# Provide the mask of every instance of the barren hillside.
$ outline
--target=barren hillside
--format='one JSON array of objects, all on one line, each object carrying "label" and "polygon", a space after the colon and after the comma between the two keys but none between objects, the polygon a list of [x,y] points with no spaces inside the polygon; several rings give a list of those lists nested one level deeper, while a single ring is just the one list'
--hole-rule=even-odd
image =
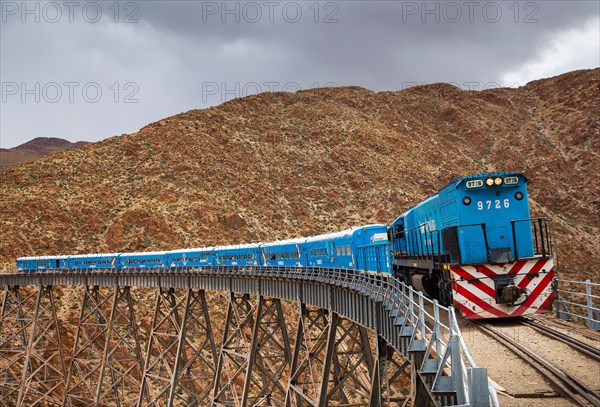
[{"label": "barren hillside", "polygon": [[48,137],[38,137],[34,139],[10,149],[0,148],[0,170],[19,164],[36,160],[40,157],[56,151],[79,148],[90,143],[81,141],[73,143],[63,139]]},{"label": "barren hillside", "polygon": [[522,88],[469,92],[443,83],[417,87],[401,91],[376,93],[356,87],[318,89],[294,93],[268,93],[235,100],[210,109],[189,111],[149,125],[134,134],[115,137],[74,150],[64,151],[0,172],[0,260],[4,266],[12,266],[16,257],[23,255],[164,249],[266,240],[331,231],[368,222],[387,222],[457,176],[488,170],[524,170],[529,177],[533,214],[554,217],[560,248],[560,267],[565,276],[580,278],[597,271],[600,223],[600,69],[574,72],[533,82]]}]

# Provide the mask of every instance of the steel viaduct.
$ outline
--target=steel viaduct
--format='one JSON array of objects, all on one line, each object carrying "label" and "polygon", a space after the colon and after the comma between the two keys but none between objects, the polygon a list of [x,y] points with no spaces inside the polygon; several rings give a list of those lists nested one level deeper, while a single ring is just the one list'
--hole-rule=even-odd
[{"label": "steel viaduct", "polygon": [[[183,406],[256,406],[260,405],[287,406],[490,406],[487,371],[474,365],[463,342],[453,309],[440,306],[391,277],[350,270],[246,267],[210,267],[202,268],[154,269],[132,272],[119,270],[75,272],[52,270],[37,273],[1,272],[0,283],[4,288],[0,321],[0,406],[62,405],[67,406]],[[140,318],[138,293],[144,292],[155,301],[148,332]],[[76,327],[57,312],[59,301],[80,312]],[[215,292],[225,299],[221,316],[215,318]],[[78,295],[66,296],[67,290]]]}]

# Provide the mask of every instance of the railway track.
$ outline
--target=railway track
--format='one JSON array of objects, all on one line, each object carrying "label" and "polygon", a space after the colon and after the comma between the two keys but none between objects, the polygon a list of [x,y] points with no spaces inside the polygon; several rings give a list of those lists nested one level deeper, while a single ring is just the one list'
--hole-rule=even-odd
[{"label": "railway track", "polygon": [[521,322],[538,332],[548,337],[562,342],[579,352],[597,361],[600,361],[600,349],[597,348],[587,343],[572,337],[564,333],[549,327],[533,319],[527,318],[523,318]]},{"label": "railway track", "polygon": [[[565,329],[576,332],[580,335],[585,337],[591,340],[600,342],[600,332],[590,330],[581,326],[578,326],[570,322],[559,320],[561,319],[552,319],[548,318],[543,320],[544,325],[550,325],[554,326],[558,328]],[[536,321],[538,318],[529,318]]]},{"label": "railway track", "polygon": [[525,361],[547,379],[553,389],[564,398],[572,400],[578,406],[590,406],[600,407],[600,394],[576,377],[558,365],[538,355],[525,347],[507,335],[483,322],[474,321],[475,325],[486,335],[500,343]]}]

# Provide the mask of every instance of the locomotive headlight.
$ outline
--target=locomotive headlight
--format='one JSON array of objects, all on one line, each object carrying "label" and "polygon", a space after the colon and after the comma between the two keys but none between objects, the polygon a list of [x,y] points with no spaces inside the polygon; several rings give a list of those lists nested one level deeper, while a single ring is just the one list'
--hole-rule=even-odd
[{"label": "locomotive headlight", "polygon": [[462,201],[464,205],[468,206],[472,201],[470,197],[466,196],[465,196]]},{"label": "locomotive headlight", "polygon": [[494,183],[496,186],[500,186],[502,183],[502,178],[498,177],[494,179]]},{"label": "locomotive headlight", "polygon": [[492,178],[487,178],[486,181],[486,185],[490,187],[494,185],[494,179]]},{"label": "locomotive headlight", "polygon": [[519,191],[515,193],[514,197],[518,200],[522,200],[524,196],[522,192]]}]

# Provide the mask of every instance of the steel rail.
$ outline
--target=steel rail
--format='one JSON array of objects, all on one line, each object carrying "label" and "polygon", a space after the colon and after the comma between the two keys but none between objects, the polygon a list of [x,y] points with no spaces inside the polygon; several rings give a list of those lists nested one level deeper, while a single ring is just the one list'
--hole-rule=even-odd
[{"label": "steel rail", "polygon": [[562,368],[533,352],[505,334],[493,328],[482,322],[474,321],[475,325],[485,334],[500,343],[526,362],[546,378],[557,393],[566,398],[571,400],[580,406],[585,407],[592,405],[596,407],[600,407],[600,395],[579,379]]},{"label": "steel rail", "polygon": [[[600,341],[600,332],[591,330],[582,325],[576,327],[577,331],[576,332],[585,337],[591,340],[596,341]],[[570,325],[563,320],[559,319],[549,319],[547,322],[551,325],[561,328],[570,329],[574,329],[574,326]]]},{"label": "steel rail", "polygon": [[575,350],[597,361],[600,361],[600,349],[593,346],[587,343],[572,337],[559,331],[544,325],[530,318],[524,318],[522,322],[543,335],[553,339],[557,340],[566,344]]}]

